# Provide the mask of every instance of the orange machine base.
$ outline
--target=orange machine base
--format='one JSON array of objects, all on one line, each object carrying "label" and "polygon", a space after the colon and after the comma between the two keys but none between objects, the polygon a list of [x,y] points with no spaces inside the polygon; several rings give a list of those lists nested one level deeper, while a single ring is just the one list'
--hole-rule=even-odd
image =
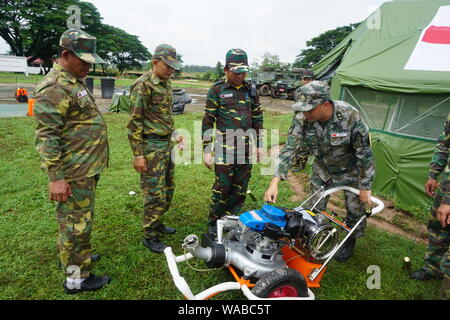
[{"label": "orange machine base", "polygon": [[296,270],[303,275],[306,281],[309,288],[320,288],[320,282],[324,273],[326,268],[323,269],[313,282],[308,277],[313,270],[317,268],[318,269],[323,265],[307,261],[303,256],[289,246],[284,246],[282,249],[283,254],[283,258],[288,266],[290,268]]}]

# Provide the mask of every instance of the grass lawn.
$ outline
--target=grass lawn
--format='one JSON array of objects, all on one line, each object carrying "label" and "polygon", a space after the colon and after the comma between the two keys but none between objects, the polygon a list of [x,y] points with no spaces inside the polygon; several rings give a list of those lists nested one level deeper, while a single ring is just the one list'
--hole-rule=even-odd
[{"label": "grass lawn", "polygon": [[[54,204],[48,201],[46,176],[39,168],[39,157],[34,148],[34,121],[30,118],[12,118],[0,119],[0,268],[0,299],[183,299],[173,283],[164,256],[149,252],[142,244],[141,216],[142,208],[142,193],[139,186],[139,178],[131,164],[132,158],[126,134],[127,114],[109,114],[104,117],[108,125],[110,149],[110,168],[103,173],[98,187],[92,244],[95,252],[101,254],[103,258],[93,267],[96,274],[106,274],[112,277],[112,283],[101,291],[70,296],[63,293],[62,284],[64,277],[59,265],[56,237],[57,227],[55,216]],[[410,280],[402,266],[402,258],[406,255],[411,255],[414,269],[421,265],[425,248],[397,236],[391,235],[369,227],[364,238],[358,242],[354,257],[346,263],[331,262],[321,283],[322,287],[313,291],[318,299],[438,299],[439,281],[421,283]],[[201,235],[206,229],[208,207],[214,175],[201,164],[181,164],[176,167],[176,188],[172,206],[165,218],[166,224],[177,228],[177,234],[163,238],[178,254],[182,254],[181,244],[186,235],[193,234]],[[181,272],[196,293],[221,282],[231,280],[231,276],[225,271],[195,272],[183,263],[180,268]],[[254,165],[250,187],[259,202],[255,203],[248,197],[243,210],[258,208],[262,205],[262,196],[271,177],[260,173],[263,165]],[[282,134],[288,131],[291,115],[265,114],[266,128],[279,128]],[[184,114],[175,118],[177,127],[189,130],[193,136],[194,121],[201,121],[201,114]],[[367,268],[373,265],[379,266],[381,271],[381,289],[368,290],[366,282],[372,274],[367,272]],[[299,204],[288,201],[293,192],[283,183],[277,205],[291,207]],[[218,294],[212,299],[245,299],[240,291]],[[204,262],[192,261],[195,266],[205,268]],[[128,191],[137,191],[136,196],[130,196]],[[282,143],[287,136],[281,136]]]},{"label": "grass lawn", "polygon": [[[23,74],[19,74],[7,72],[0,72],[0,83],[9,83],[13,84],[18,83],[30,83],[35,84],[39,82],[43,77],[42,75],[29,75],[28,77]],[[172,80],[172,84],[174,88],[209,88],[212,84],[211,82],[203,81],[190,81],[181,79],[179,80]],[[137,78],[116,78],[115,85],[116,88],[126,88],[131,86]],[[101,77],[94,77],[94,86],[100,88],[101,84]]]}]

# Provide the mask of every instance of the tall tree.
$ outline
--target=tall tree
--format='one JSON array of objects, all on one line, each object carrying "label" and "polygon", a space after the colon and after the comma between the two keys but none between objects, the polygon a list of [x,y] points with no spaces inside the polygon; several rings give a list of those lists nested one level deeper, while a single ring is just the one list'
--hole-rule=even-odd
[{"label": "tall tree", "polygon": [[0,35],[8,44],[11,48],[11,53],[20,56],[30,57],[28,62],[31,62],[38,58],[43,58],[45,67],[51,66],[52,58],[57,53],[59,36],[67,29],[66,23],[69,15],[66,11],[70,5],[75,5],[79,6],[82,12],[82,29],[87,32],[95,35],[101,25],[101,18],[99,12],[93,4],[76,0],[62,0],[58,1],[46,0],[0,0]]},{"label": "tall tree", "polygon": [[290,64],[288,63],[281,62],[280,58],[278,55],[270,53],[271,52],[266,51],[260,59],[254,59],[251,65],[251,69],[254,71],[270,69],[273,69],[279,71],[286,71],[290,69]]},{"label": "tall tree", "polygon": [[98,38],[98,51],[101,56],[109,62],[115,65],[120,72],[122,72],[126,69],[131,68],[141,68],[143,64],[151,59],[151,55],[147,48],[140,41],[137,36],[132,35],[121,29],[110,25],[103,25],[100,31],[100,35]]},{"label": "tall tree", "polygon": [[301,52],[296,58],[295,62],[293,63],[293,67],[300,68],[306,68],[310,67],[321,60],[324,56],[332,50],[360,24],[356,23],[347,26],[339,27],[335,29],[327,31],[312,39],[306,42],[307,48],[301,51]]}]

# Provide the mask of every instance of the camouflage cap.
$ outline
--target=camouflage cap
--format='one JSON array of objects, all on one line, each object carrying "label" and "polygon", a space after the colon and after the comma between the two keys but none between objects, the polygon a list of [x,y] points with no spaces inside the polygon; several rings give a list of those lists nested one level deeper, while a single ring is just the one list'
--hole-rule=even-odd
[{"label": "camouflage cap", "polygon": [[302,79],[303,78],[313,78],[314,76],[313,70],[309,69],[305,69],[303,73]]},{"label": "camouflage cap", "polygon": [[182,65],[177,59],[176,49],[171,46],[167,44],[161,44],[156,47],[153,57],[155,59],[160,59],[165,62],[168,66],[176,70],[180,70]]},{"label": "camouflage cap", "polygon": [[240,49],[231,49],[227,52],[226,57],[226,59],[225,66],[228,67],[231,72],[236,73],[240,73],[249,72],[250,70],[248,65],[248,61],[246,52]]},{"label": "camouflage cap", "polygon": [[317,81],[313,81],[299,88],[299,95],[298,101],[292,106],[296,111],[305,112],[309,111],[313,109],[318,105],[323,103],[328,100],[330,100],[329,91],[329,86],[325,82]]},{"label": "camouflage cap", "polygon": [[63,33],[58,44],[62,47],[71,51],[76,55],[82,60],[91,64],[102,63],[106,62],[96,54],[96,42],[97,38],[81,30],[73,29],[69,29]]}]

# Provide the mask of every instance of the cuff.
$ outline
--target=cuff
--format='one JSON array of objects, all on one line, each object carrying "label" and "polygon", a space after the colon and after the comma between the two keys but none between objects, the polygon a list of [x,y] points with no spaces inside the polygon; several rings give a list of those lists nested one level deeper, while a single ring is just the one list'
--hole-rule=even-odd
[{"label": "cuff", "polygon": [[440,175],[440,173],[438,172],[430,171],[429,175],[429,179],[430,178],[434,180],[438,180],[438,179]]},{"label": "cuff", "polygon": [[54,170],[52,171],[48,171],[48,173],[49,181],[52,182],[64,179],[65,178],[64,173],[62,170]]},{"label": "cuff", "polygon": [[135,148],[134,150],[133,148],[133,153],[134,157],[142,157],[144,156],[143,152],[141,148]]}]

